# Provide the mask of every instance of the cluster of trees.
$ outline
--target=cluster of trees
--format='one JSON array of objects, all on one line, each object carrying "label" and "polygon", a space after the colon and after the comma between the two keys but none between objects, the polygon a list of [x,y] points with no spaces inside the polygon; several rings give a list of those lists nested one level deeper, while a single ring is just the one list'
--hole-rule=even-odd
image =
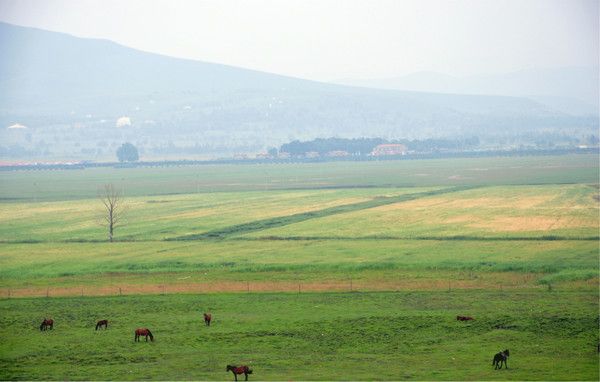
[{"label": "cluster of trees", "polygon": [[301,156],[308,152],[317,152],[322,155],[332,151],[345,151],[352,155],[368,155],[377,145],[384,144],[404,144],[410,151],[421,152],[431,152],[449,150],[462,150],[476,148],[480,143],[479,138],[475,136],[473,137],[454,139],[439,139],[409,140],[388,140],[381,138],[358,138],[354,139],[336,138],[320,138],[309,141],[302,142],[297,140],[282,145],[279,149],[280,152],[286,152],[293,156]]},{"label": "cluster of trees", "polygon": [[332,151],[346,151],[351,154],[356,155],[365,155],[371,152],[374,147],[387,141],[380,138],[361,138],[355,139],[333,138],[320,138],[309,141],[302,142],[297,140],[282,145],[279,150],[281,152],[286,152],[293,156],[301,156],[308,152],[317,152],[322,155]]}]

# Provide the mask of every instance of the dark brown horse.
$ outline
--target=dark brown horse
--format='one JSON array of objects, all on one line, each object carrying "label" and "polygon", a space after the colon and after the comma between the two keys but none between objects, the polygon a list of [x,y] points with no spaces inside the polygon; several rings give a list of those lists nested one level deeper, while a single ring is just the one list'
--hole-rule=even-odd
[{"label": "dark brown horse", "polygon": [[140,336],[145,336],[146,343],[148,341],[148,337],[150,337],[150,340],[153,341],[153,336],[149,329],[145,328],[139,328],[135,330],[135,334],[134,341],[139,341]]},{"label": "dark brown horse", "polygon": [[248,379],[248,375],[253,373],[253,372],[248,366],[244,365],[239,366],[227,365],[226,370],[227,371],[231,371],[234,375],[235,381],[237,381],[237,375],[245,374],[245,381],[249,380]]},{"label": "dark brown horse", "polygon": [[96,325],[96,329],[94,330],[97,330],[103,326],[106,330],[108,325],[108,320],[99,320]]},{"label": "dark brown horse", "polygon": [[467,321],[474,320],[474,318],[469,316],[458,316],[457,315],[456,320],[461,321]]},{"label": "dark brown horse", "polygon": [[47,319],[45,318],[41,324],[40,327],[40,331],[43,331],[48,329],[52,330],[53,328],[53,320],[51,319]]},{"label": "dark brown horse", "polygon": [[508,368],[507,363],[507,359],[509,356],[509,350],[507,349],[505,350],[500,352],[496,354],[495,355],[493,359],[492,365],[495,366],[495,371],[496,369],[500,369],[502,368],[502,364],[503,362],[507,370]]},{"label": "dark brown horse", "polygon": [[204,313],[204,321],[206,326],[210,326],[210,325],[212,318],[212,317],[210,313]]}]

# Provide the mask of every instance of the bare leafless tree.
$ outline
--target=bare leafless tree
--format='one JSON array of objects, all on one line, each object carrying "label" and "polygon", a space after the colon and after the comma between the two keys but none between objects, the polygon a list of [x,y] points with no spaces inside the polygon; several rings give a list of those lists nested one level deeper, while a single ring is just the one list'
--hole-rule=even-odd
[{"label": "bare leafless tree", "polygon": [[101,224],[108,229],[108,237],[110,242],[113,242],[115,228],[120,225],[126,211],[126,207],[122,193],[111,184],[106,184],[99,189],[98,196],[104,207],[102,218],[100,220]]}]

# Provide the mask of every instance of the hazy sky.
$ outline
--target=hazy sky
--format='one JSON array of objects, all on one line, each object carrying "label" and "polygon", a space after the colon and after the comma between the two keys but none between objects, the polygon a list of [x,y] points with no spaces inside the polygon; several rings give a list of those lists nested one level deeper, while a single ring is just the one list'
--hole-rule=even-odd
[{"label": "hazy sky", "polygon": [[595,0],[502,0],[330,1],[326,0],[306,1],[245,1],[223,0],[208,1],[146,0],[0,0],[0,20],[16,24],[63,32],[83,37],[105,38],[138,49],[174,56],[214,62],[319,80],[329,80],[341,78],[373,78],[398,76],[418,71],[434,71],[457,75],[506,72],[535,67],[585,66],[598,65],[599,47],[599,2]]}]

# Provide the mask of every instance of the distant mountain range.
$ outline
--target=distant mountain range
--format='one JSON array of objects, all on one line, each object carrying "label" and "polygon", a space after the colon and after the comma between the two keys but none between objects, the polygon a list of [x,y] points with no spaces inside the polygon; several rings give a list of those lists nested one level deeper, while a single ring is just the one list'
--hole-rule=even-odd
[{"label": "distant mountain range", "polygon": [[523,70],[504,74],[468,76],[461,77],[433,72],[420,72],[400,77],[380,79],[341,79],[333,82],[347,85],[374,88],[456,94],[499,95],[525,97],[535,100],[559,111],[575,115],[598,114],[599,102],[600,71],[598,67],[566,67],[551,69],[547,68]]},{"label": "distant mountain range", "polygon": [[175,58],[139,51],[105,40],[79,38],[64,34],[0,23],[0,157],[56,157],[86,159],[114,158],[114,149],[128,140],[140,148],[141,156],[216,156],[244,152],[255,152],[296,139],[305,140],[321,137],[376,137],[395,139],[478,136],[482,142],[494,145],[519,144],[540,134],[592,134],[598,129],[597,113],[571,113],[545,102],[522,97],[464,95],[378,89],[323,83],[210,63]]}]

